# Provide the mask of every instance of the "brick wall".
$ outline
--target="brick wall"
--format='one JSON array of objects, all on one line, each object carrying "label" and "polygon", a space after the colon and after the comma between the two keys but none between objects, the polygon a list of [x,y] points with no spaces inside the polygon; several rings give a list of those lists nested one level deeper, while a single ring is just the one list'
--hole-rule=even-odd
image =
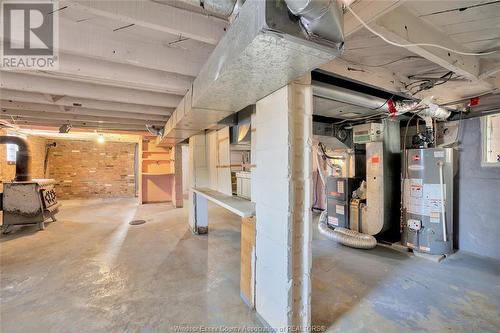
[{"label": "brick wall", "polygon": [[[43,138],[32,136],[27,137],[29,147],[31,154],[31,174],[33,178],[44,178],[44,165],[45,147],[47,140]],[[0,147],[0,180],[3,182],[7,181],[11,181],[15,176],[15,164],[8,164],[6,158],[7,158],[6,151],[6,145],[1,144]],[[6,135],[9,133],[4,129],[0,129],[0,135]]]},{"label": "brick wall", "polygon": [[108,142],[101,144],[94,141],[51,140],[57,142],[57,147],[51,149],[49,155],[49,177],[58,181],[57,194],[60,199],[67,199],[117,197],[135,197],[134,155],[135,151],[135,143]]}]

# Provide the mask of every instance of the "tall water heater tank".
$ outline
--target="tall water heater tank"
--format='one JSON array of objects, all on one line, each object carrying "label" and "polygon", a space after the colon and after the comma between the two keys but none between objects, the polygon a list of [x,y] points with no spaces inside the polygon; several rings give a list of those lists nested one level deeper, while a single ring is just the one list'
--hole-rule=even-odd
[{"label": "tall water heater tank", "polygon": [[408,149],[405,153],[405,166],[403,194],[403,212],[404,216],[402,242],[416,251],[432,254],[451,254],[453,250],[453,197],[454,189],[453,185],[456,168],[455,151],[451,148],[429,148],[425,149]]}]

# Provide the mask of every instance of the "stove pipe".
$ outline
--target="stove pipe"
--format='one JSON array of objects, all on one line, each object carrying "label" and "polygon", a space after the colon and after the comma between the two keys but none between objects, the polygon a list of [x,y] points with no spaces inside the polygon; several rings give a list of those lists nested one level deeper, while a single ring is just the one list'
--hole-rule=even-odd
[{"label": "stove pipe", "polygon": [[0,136],[0,144],[14,144],[18,146],[18,150],[16,156],[16,170],[15,181],[31,181],[30,168],[30,161],[31,157],[29,151],[28,144],[26,140],[20,137],[12,136]]}]

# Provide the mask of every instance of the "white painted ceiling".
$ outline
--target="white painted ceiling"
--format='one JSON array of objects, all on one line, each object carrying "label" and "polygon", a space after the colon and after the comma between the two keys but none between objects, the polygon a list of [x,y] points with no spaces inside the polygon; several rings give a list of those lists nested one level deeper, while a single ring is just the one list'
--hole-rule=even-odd
[{"label": "white painted ceiling", "polygon": [[[175,1],[170,2],[136,1],[102,1],[96,2],[71,0],[59,2],[60,66],[59,71],[44,71],[0,72],[2,87],[0,92],[1,118],[22,126],[32,127],[45,126],[57,127],[65,123],[71,123],[76,127],[107,130],[145,131],[145,124],[164,125],[169,116],[188,90],[192,82],[224,33],[228,23],[223,19],[207,15],[203,10]],[[103,4],[109,7],[98,7]]]}]

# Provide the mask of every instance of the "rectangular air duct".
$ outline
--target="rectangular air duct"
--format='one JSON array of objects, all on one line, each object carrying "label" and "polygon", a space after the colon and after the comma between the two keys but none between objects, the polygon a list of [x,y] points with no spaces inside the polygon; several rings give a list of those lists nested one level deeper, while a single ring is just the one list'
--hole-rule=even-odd
[{"label": "rectangular air duct", "polygon": [[[291,81],[336,58],[342,52],[343,42],[333,42],[306,32],[302,27],[298,18],[293,16],[288,10],[285,2],[278,0],[261,1],[257,0],[247,0],[241,9],[236,19],[229,28],[226,34],[219,43],[195,80],[190,90],[183,99],[167,123],[161,142],[170,145],[178,143],[195,134],[212,126],[225,117],[257,101],[287,84]],[[342,9],[338,5],[338,19],[342,20]],[[343,25],[338,24],[331,29],[337,29]]]}]

